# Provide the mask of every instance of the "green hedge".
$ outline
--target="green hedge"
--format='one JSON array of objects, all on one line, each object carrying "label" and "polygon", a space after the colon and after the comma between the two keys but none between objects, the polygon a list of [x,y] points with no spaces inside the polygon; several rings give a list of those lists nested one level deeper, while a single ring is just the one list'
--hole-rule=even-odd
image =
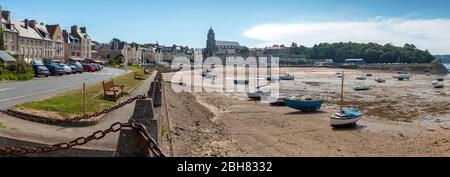
[{"label": "green hedge", "polygon": [[34,77],[33,70],[31,65],[22,60],[17,60],[19,61],[1,67],[0,72],[0,81],[7,80],[20,80],[18,81],[32,80]]}]

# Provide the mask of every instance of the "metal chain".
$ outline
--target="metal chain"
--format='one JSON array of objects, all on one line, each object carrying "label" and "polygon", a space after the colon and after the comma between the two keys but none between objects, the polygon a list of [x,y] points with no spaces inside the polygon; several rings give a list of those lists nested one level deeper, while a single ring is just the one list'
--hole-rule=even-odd
[{"label": "metal chain", "polygon": [[[82,120],[86,120],[106,114],[112,112],[121,108],[136,101],[136,100],[145,99],[149,98],[145,95],[139,95],[137,96],[129,99],[125,101],[120,103],[117,105],[99,112],[94,113],[89,115],[73,117],[74,118],[67,118],[62,120],[49,118],[46,118],[45,122],[52,123],[74,122],[78,122]],[[4,110],[0,109],[0,112],[6,115],[8,115],[14,117],[28,119],[34,119],[41,120],[46,117],[32,115],[9,110]]]},{"label": "metal chain", "polygon": [[18,155],[37,154],[47,153],[52,152],[69,149],[75,146],[79,146],[84,145],[91,141],[95,140],[99,140],[105,137],[106,135],[120,131],[124,128],[131,128],[143,138],[148,147],[151,151],[155,157],[167,157],[161,150],[154,139],[149,135],[144,125],[133,120],[131,120],[127,123],[122,123],[118,122],[111,125],[108,129],[104,130],[100,130],[95,132],[91,135],[87,137],[79,137],[72,141],[68,142],[60,143],[49,146],[43,146],[31,148],[6,147],[0,147],[0,154]]}]

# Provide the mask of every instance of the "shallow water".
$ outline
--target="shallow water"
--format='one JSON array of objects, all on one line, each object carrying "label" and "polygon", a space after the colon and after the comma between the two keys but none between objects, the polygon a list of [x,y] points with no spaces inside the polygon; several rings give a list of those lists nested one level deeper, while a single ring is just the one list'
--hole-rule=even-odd
[{"label": "shallow water", "polygon": [[[450,72],[450,63],[448,64],[444,64],[444,65]],[[448,76],[450,77],[450,73]]]}]

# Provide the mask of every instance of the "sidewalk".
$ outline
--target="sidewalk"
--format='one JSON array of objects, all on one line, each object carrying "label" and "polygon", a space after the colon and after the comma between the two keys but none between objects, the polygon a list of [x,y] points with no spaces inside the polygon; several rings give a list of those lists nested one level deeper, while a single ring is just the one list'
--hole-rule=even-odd
[{"label": "sidewalk", "polygon": [[[89,127],[71,128],[73,127],[62,127],[31,122],[20,119],[9,117],[0,113],[0,122],[4,124],[7,128],[0,128],[0,137],[4,137],[8,138],[37,143],[48,144],[52,144],[70,141],[82,136],[88,136],[97,131],[107,129],[115,122],[128,122],[134,112],[135,103],[132,103],[104,116],[97,125]],[[89,149],[114,151],[116,149],[119,133],[111,134],[98,141],[93,141],[81,147]],[[146,80],[131,93],[118,101],[120,102],[135,96],[144,94],[146,95],[150,87],[151,83],[155,79],[156,72]]]}]

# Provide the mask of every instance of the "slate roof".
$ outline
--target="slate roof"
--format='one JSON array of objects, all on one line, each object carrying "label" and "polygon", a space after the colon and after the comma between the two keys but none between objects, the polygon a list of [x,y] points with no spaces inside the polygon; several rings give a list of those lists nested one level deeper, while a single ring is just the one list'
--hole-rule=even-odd
[{"label": "slate roof", "polygon": [[241,46],[238,42],[232,41],[216,41],[216,46],[230,46],[239,47]]},{"label": "slate roof", "polygon": [[20,21],[11,21],[11,22],[17,30],[18,31],[20,36],[23,37],[37,39],[43,39],[41,35],[34,29],[30,27],[26,28],[24,22]]}]

